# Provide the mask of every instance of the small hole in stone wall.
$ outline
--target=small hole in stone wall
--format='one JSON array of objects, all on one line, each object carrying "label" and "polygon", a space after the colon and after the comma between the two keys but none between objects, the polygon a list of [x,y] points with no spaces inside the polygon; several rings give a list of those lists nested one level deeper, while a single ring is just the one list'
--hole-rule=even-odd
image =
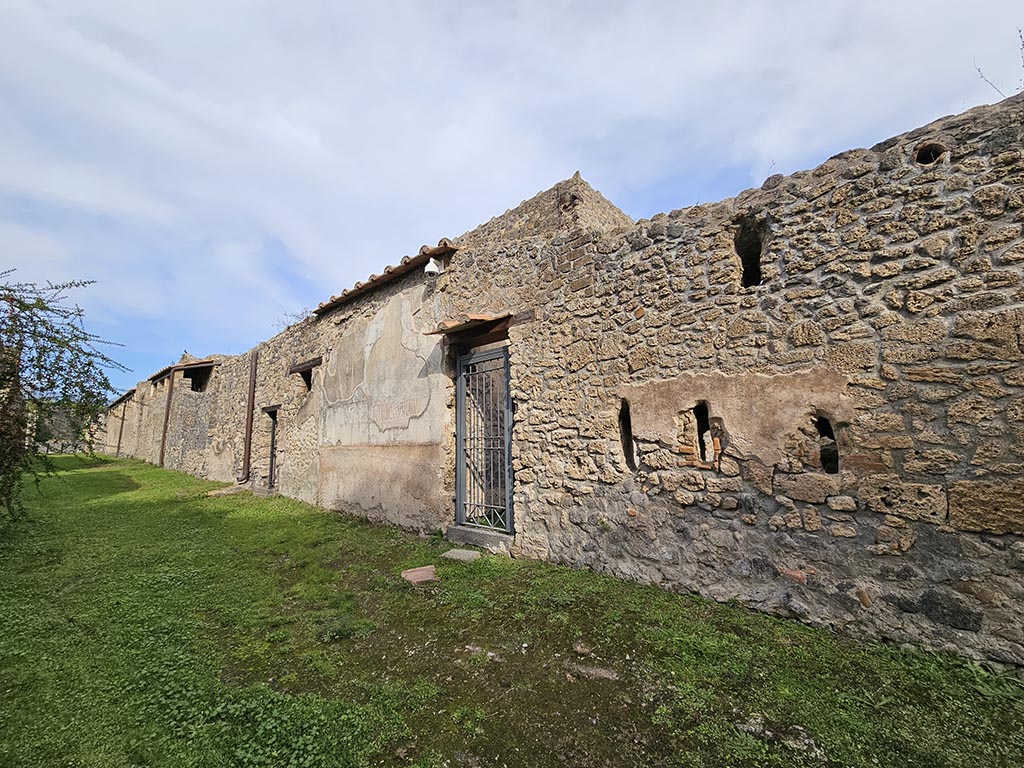
[{"label": "small hole in stone wall", "polygon": [[300,374],[301,378],[305,386],[307,392],[312,390],[312,369],[307,369],[309,370],[301,371]]},{"label": "small hole in stone wall", "polygon": [[734,239],[734,244],[736,252],[740,258],[742,270],[741,287],[749,287],[758,285],[762,283],[761,261],[764,244],[764,228],[750,217],[745,217],[740,221],[740,225]]},{"label": "small hole in stone wall", "polygon": [[698,448],[701,461],[706,463],[709,459],[709,455],[713,456],[713,450],[709,444],[711,440],[710,433],[710,422],[708,405],[706,401],[701,401],[694,407],[693,411],[697,426]]},{"label": "small hole in stone wall", "polygon": [[918,165],[931,165],[938,161],[943,154],[948,150],[943,145],[935,142],[928,142],[918,147],[915,153],[914,160]]},{"label": "small hole in stone wall", "polygon": [[819,437],[819,455],[823,471],[828,474],[837,474],[839,470],[839,451],[833,427],[829,419],[821,415],[813,420]]},{"label": "small hole in stone wall", "polygon": [[620,436],[623,453],[626,463],[630,470],[635,471],[637,468],[636,463],[629,402],[624,397],[621,401],[619,416],[619,422]]}]

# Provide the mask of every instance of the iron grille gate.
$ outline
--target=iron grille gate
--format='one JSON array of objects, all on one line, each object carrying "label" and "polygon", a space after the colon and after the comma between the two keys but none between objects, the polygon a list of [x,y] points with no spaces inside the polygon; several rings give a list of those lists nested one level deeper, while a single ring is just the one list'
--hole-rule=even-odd
[{"label": "iron grille gate", "polygon": [[509,360],[506,348],[464,355],[458,360],[457,410],[456,520],[460,524],[513,532],[511,448],[512,407],[509,389]]}]

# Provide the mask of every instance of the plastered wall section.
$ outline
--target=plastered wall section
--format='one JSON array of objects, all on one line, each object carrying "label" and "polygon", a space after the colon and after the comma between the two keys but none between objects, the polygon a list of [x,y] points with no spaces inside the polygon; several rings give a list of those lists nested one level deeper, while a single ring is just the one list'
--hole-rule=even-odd
[{"label": "plastered wall section", "polygon": [[[276,409],[276,453],[275,490],[298,499],[419,530],[442,530],[453,516],[453,383],[440,336],[427,335],[438,323],[433,300],[434,286],[415,273],[324,317],[296,324],[244,355],[220,358],[204,391],[195,393],[180,369],[155,385],[142,381],[128,404],[120,453],[157,464],[170,377],[174,377],[164,455],[165,467],[225,482],[243,479],[245,432],[251,355],[257,355],[249,482],[260,489],[269,487],[272,420],[264,409]],[[103,441],[108,453],[115,453],[121,404],[109,413]],[[320,356],[322,363],[312,369],[309,389],[298,373],[288,373],[292,366]]]}]

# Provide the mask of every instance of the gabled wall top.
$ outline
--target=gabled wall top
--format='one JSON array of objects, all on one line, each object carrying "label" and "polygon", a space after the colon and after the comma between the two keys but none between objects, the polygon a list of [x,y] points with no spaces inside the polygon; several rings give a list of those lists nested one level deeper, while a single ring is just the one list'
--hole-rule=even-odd
[{"label": "gabled wall top", "polygon": [[634,221],[587,183],[577,171],[573,176],[523,202],[518,206],[457,238],[455,242],[459,247],[482,246],[492,242],[506,242],[537,237],[550,239],[573,230],[584,229],[611,232],[631,227]]}]

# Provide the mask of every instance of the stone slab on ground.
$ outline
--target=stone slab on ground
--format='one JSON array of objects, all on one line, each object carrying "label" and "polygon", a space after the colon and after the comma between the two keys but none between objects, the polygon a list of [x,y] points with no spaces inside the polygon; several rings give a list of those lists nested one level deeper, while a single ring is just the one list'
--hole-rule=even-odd
[{"label": "stone slab on ground", "polygon": [[436,579],[435,565],[430,565],[404,570],[401,574],[402,578],[415,585]]},{"label": "stone slab on ground", "polygon": [[231,495],[250,490],[249,486],[245,485],[234,485],[209,491],[206,495],[209,497],[217,497]]},{"label": "stone slab on ground", "polygon": [[481,553],[477,551],[464,549],[455,548],[442,553],[441,557],[464,562],[471,562],[481,557]]}]

